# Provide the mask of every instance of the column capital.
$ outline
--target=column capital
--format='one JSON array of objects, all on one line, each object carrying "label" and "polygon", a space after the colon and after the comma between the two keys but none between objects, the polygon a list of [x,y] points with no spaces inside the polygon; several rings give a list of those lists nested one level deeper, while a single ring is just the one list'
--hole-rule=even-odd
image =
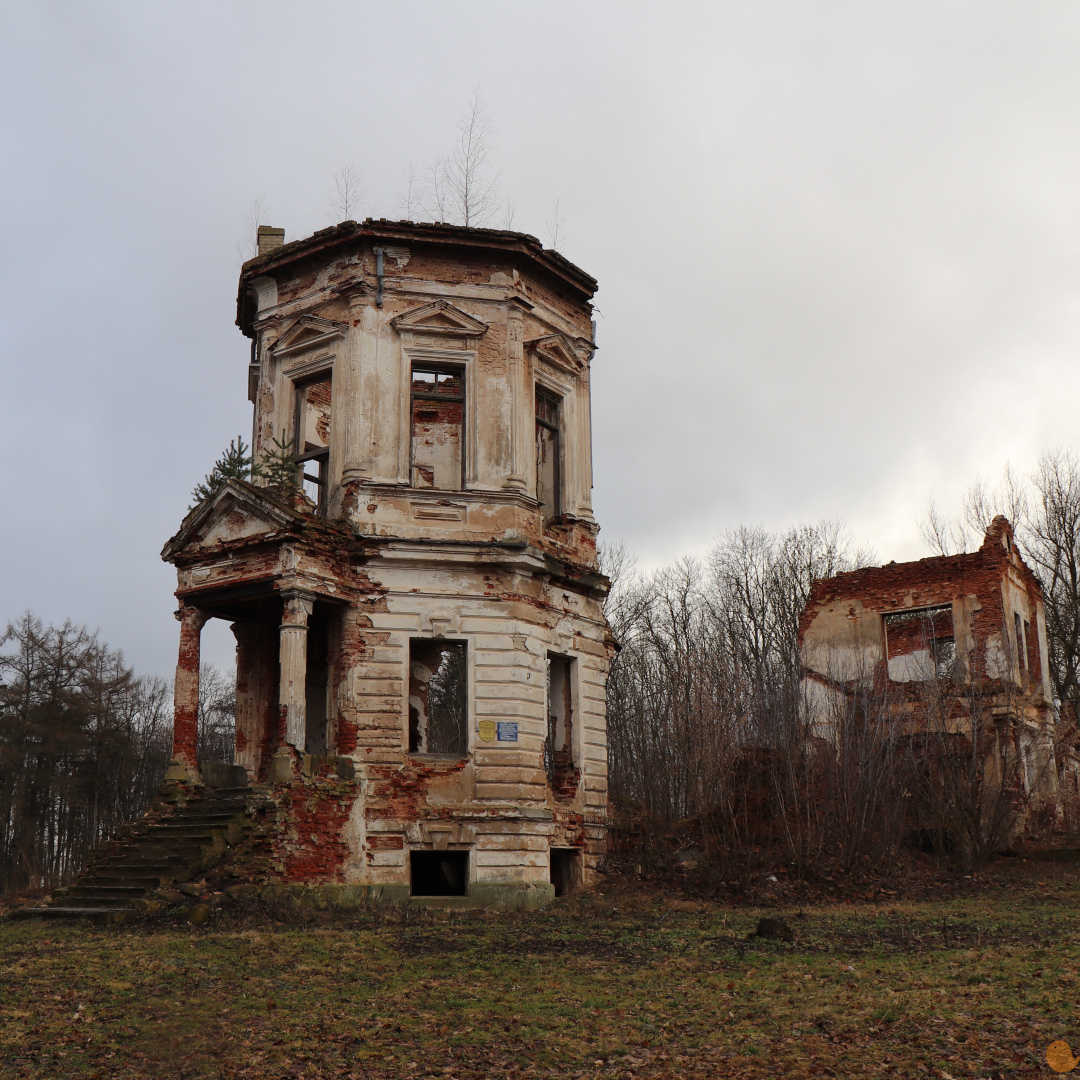
[{"label": "column capital", "polygon": [[182,604],[174,613],[175,619],[185,625],[200,629],[213,616],[204,609],[186,604]]},{"label": "column capital", "polygon": [[283,625],[288,625],[306,628],[307,621],[313,611],[314,595],[300,590],[283,590],[282,595],[284,603]]}]

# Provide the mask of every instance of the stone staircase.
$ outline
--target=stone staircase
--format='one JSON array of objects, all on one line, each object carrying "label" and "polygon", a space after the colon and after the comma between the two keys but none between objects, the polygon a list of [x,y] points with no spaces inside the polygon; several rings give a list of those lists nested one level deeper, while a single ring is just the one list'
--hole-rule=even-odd
[{"label": "stone staircase", "polygon": [[[100,845],[89,857],[86,871],[70,886],[56,890],[45,906],[17,909],[12,915],[19,918],[89,918],[105,922],[121,922],[131,913],[149,909],[148,896],[157,890],[182,883],[214,866],[243,837],[248,821],[248,802],[253,789],[236,784],[237,774],[231,771],[222,778],[235,785],[181,790],[166,784],[158,800],[167,811],[151,810],[139,820],[121,828],[113,839]],[[169,802],[176,807],[168,812]]]}]

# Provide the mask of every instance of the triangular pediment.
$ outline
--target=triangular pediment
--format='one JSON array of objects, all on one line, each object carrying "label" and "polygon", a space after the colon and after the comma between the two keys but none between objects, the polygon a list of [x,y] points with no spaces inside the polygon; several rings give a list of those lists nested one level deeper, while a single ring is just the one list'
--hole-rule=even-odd
[{"label": "triangular pediment", "polygon": [[162,552],[162,559],[170,561],[185,553],[192,553],[225,544],[253,540],[273,534],[293,531],[304,526],[303,517],[259,488],[245,481],[229,480],[215,494],[191,510],[176,535],[169,540]]},{"label": "triangular pediment", "polygon": [[274,355],[280,357],[287,356],[319,346],[328,344],[335,339],[344,336],[346,329],[345,324],[316,316],[304,315],[291,324],[278,338],[272,347]]},{"label": "triangular pediment", "polygon": [[477,337],[487,332],[488,325],[454,306],[445,300],[438,300],[411,310],[394,318],[391,323],[399,332],[406,331],[423,332],[462,337]]},{"label": "triangular pediment", "polygon": [[526,349],[557,367],[573,375],[578,374],[584,367],[583,361],[567,337],[557,333],[530,340],[525,343]]}]

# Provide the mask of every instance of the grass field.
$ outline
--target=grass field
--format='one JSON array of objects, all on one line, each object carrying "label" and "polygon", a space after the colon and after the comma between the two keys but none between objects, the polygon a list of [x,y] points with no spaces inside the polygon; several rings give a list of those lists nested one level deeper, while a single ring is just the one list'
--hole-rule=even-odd
[{"label": "grass field", "polygon": [[[1020,1077],[1052,1075],[1044,1060],[1047,1045],[1060,1038],[1080,1048],[1080,873],[1071,867],[1046,866],[1035,881],[993,884],[949,900],[761,909],[683,902],[617,889],[563,901],[541,914],[448,916],[408,912],[366,912],[288,922],[247,911],[198,928],[163,920],[118,928],[0,921],[0,1077],[228,1077],[268,1078],[365,1077],[767,1077],[854,1076]],[[761,913],[786,917],[798,937],[794,944],[746,938]]]}]

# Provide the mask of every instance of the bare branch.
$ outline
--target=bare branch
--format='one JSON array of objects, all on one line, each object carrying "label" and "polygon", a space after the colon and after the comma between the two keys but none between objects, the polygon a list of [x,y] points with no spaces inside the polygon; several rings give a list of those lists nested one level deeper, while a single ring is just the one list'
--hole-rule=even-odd
[{"label": "bare branch", "polygon": [[467,112],[458,120],[458,139],[452,150],[429,166],[426,181],[426,210],[437,220],[478,228],[488,223],[496,211],[499,200],[499,175],[490,173],[489,160],[494,150],[495,129],[486,109],[479,85],[474,90]]},{"label": "bare branch", "polygon": [[422,213],[421,186],[421,180],[414,165],[411,161],[407,168],[403,170],[404,186],[397,192],[397,203],[406,220],[414,220]]},{"label": "bare branch", "polygon": [[545,222],[548,233],[549,247],[554,250],[558,250],[566,241],[569,235],[565,216],[561,213],[560,201],[557,196],[553,202],[551,215]]},{"label": "bare branch", "polygon": [[272,215],[272,211],[265,194],[261,192],[254,196],[250,205],[243,219],[242,231],[236,242],[236,251],[241,262],[254,258],[258,253],[258,226],[268,224]]},{"label": "bare branch", "polygon": [[351,165],[345,165],[333,174],[333,183],[328,196],[328,204],[335,221],[350,220],[361,213],[361,205],[368,195],[368,189],[363,186],[363,174]]},{"label": "bare branch", "polygon": [[508,231],[513,230],[516,216],[516,205],[511,198],[507,195],[505,200],[505,204],[502,227],[503,229]]}]

